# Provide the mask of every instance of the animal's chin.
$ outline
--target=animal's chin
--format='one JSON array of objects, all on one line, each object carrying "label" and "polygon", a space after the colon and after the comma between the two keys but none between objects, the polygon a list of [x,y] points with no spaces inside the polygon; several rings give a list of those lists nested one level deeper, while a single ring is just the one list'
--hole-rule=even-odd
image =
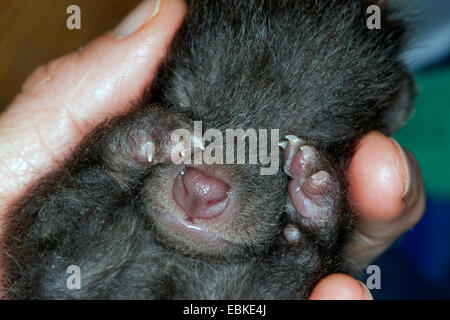
[{"label": "animal's chin", "polygon": [[159,235],[166,239],[165,243],[169,243],[176,248],[188,254],[200,254],[212,257],[216,257],[225,256],[230,257],[237,253],[242,251],[241,246],[228,238],[226,232],[224,233],[215,229],[220,227],[220,223],[217,225],[211,224],[207,225],[202,221],[198,221],[185,219],[182,215],[165,212],[156,221],[156,226]]},{"label": "animal's chin", "polygon": [[198,242],[202,243],[206,241],[210,244],[213,242],[221,242],[225,241],[222,235],[217,232],[195,222],[195,221],[186,219],[181,216],[177,216],[170,214],[165,214],[162,218],[167,227],[175,234],[179,237],[185,237],[192,241]]}]

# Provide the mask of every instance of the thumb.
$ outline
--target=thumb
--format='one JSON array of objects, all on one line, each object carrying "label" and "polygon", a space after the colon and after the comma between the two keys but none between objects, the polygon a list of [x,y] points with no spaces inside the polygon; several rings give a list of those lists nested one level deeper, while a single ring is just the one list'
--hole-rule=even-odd
[{"label": "thumb", "polygon": [[331,274],[320,280],[313,290],[310,296],[310,300],[374,300],[369,290],[364,284],[345,274]]},{"label": "thumb", "polygon": [[62,159],[82,138],[88,130],[109,116],[126,109],[131,101],[139,97],[150,82],[165,55],[167,46],[181,23],[186,10],[186,4],[181,0],[148,0],[143,2],[128,15],[114,30],[94,40],[82,49],[57,59],[35,70],[22,86],[22,91],[0,117],[0,208],[5,205],[6,200],[10,201],[20,195],[24,188],[36,178],[49,171],[54,163]]}]

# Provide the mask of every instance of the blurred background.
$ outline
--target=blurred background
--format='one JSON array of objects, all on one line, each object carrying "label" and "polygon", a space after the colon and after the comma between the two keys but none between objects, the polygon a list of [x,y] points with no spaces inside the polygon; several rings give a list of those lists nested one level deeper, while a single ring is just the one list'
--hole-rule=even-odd
[{"label": "blurred background", "polygon": [[[373,263],[381,267],[381,289],[371,290],[376,299],[450,299],[450,0],[428,0],[426,1],[402,1],[402,5],[414,28],[409,46],[404,55],[403,59],[415,74],[419,89],[419,94],[416,100],[417,111],[407,126],[396,135],[399,142],[414,153],[422,167],[427,193],[427,208],[423,219],[411,230],[404,235],[385,253]],[[0,111],[7,106],[20,90],[21,85],[26,78],[37,66],[63,54],[76,50],[90,40],[115,26],[124,15],[137,5],[138,0],[0,0],[0,95]],[[74,3],[81,8],[81,30],[67,30],[66,25],[67,14],[66,8]]]}]

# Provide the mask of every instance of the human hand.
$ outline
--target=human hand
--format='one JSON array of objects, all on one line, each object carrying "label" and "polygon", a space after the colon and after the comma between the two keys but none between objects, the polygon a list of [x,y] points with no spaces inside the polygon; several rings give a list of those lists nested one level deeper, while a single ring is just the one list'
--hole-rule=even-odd
[{"label": "human hand", "polygon": [[[346,251],[349,258],[362,267],[368,264],[393,243],[399,236],[417,223],[422,216],[425,208],[425,193],[420,169],[417,162],[411,153],[399,146],[397,142],[377,132],[371,132],[360,141],[352,160],[348,172],[352,202],[358,213],[356,231],[352,240],[347,246]],[[372,299],[371,295],[365,285],[347,275],[341,274],[333,274],[322,279],[314,289],[311,295],[310,299]]]}]

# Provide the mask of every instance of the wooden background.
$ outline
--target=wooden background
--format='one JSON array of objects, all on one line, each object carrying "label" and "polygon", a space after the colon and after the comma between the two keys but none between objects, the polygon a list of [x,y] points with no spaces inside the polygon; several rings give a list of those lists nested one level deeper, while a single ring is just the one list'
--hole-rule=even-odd
[{"label": "wooden background", "polygon": [[[7,106],[20,90],[22,84],[26,78],[37,66],[59,56],[75,50],[90,40],[112,28],[130,11],[138,4],[141,0],[0,0],[0,110]],[[69,15],[66,11],[67,7],[73,4],[78,5],[81,10],[81,30],[68,30],[66,26],[66,20]]]}]

